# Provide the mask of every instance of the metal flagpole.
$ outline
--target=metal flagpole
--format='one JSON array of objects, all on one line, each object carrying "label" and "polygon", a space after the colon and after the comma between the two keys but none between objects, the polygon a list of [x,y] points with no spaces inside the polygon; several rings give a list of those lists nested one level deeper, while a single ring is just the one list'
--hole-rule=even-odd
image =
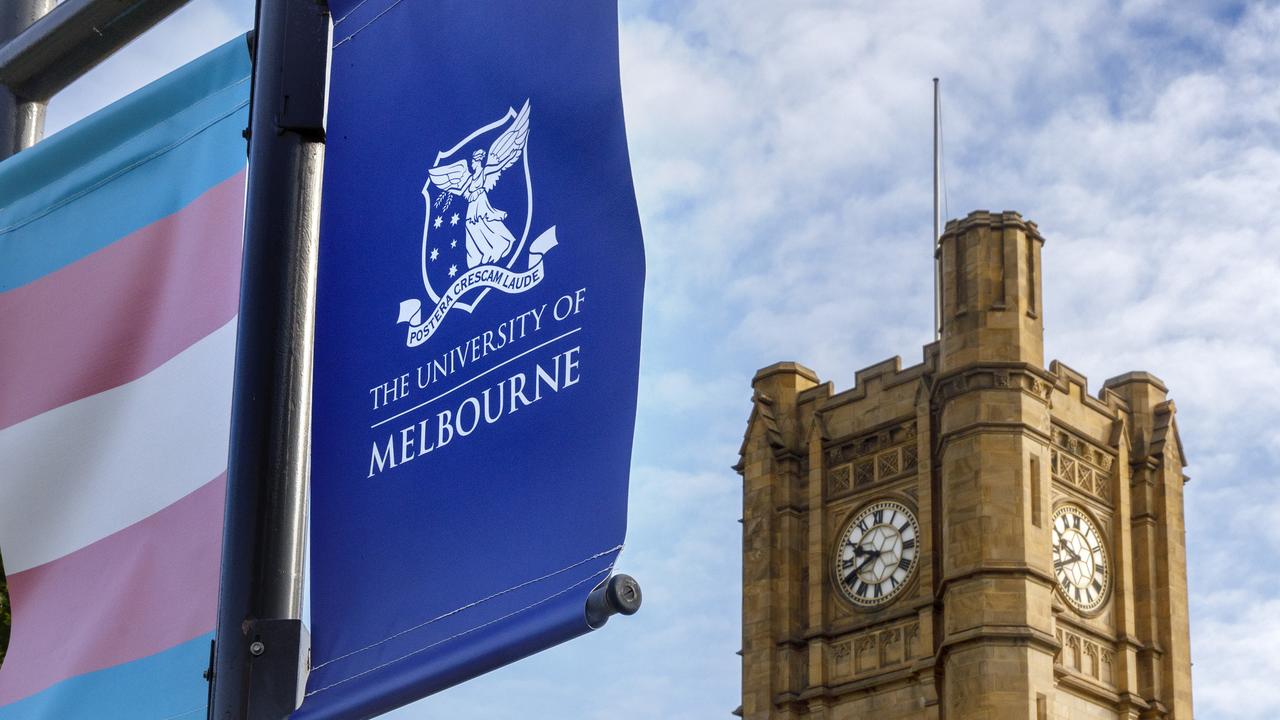
[{"label": "metal flagpole", "polygon": [[934,306],[934,318],[935,340],[940,339],[941,332],[942,292],[941,284],[940,223],[939,187],[940,165],[939,144],[940,120],[939,79],[935,77],[933,81],[934,112],[933,119],[933,247],[935,259],[934,276],[935,299]]},{"label": "metal flagpole", "polygon": [[47,101],[86,72],[184,5],[188,0],[67,0],[55,5],[54,0],[0,0],[0,86],[0,160],[38,142],[42,135]]},{"label": "metal flagpole", "polygon": [[326,0],[258,0],[249,136],[249,163],[241,291],[232,410],[218,623],[212,662],[209,717],[218,720],[281,720],[301,703],[309,662],[309,638],[300,620],[309,476],[312,350],[320,202],[331,22]]},{"label": "metal flagpole", "polygon": [[[45,102],[25,99],[7,84],[0,86],[0,159],[6,158],[38,141],[43,134]],[[6,0],[0,7],[0,44],[6,46],[37,20],[52,9],[54,0]]]}]

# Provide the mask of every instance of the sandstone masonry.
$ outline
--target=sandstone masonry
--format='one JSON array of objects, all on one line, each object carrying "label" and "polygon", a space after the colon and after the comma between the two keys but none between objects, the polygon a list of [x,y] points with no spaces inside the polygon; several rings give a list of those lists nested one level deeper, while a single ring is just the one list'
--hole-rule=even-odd
[{"label": "sandstone masonry", "polygon": [[[1133,372],[1108,380],[1095,398],[1082,375],[1056,361],[1044,366],[1040,251],[1044,242],[1035,224],[1012,212],[978,212],[947,224],[941,243],[942,339],[925,347],[923,363],[903,369],[897,357],[857,372],[854,388],[837,393],[803,365],[783,361],[760,370],[753,379],[753,405],[738,465],[744,487],[742,705],[735,713],[748,720],[799,719],[1083,720],[1192,719],[1183,496],[1185,458],[1167,389],[1153,374]],[[890,600],[871,608],[852,603],[849,592],[870,592],[861,582],[883,556],[907,562],[891,525],[874,541],[848,542],[851,523],[865,507],[889,499],[911,510],[920,527],[915,565]]]}]

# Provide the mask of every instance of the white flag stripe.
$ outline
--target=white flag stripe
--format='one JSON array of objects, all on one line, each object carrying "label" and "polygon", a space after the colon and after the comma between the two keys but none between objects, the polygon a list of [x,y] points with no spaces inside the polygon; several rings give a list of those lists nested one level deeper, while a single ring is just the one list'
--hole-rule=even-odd
[{"label": "white flag stripe", "polygon": [[13,574],[52,561],[144,519],[214,479],[226,470],[236,323],[234,319],[138,380],[57,408],[0,431],[0,538],[6,572]]}]

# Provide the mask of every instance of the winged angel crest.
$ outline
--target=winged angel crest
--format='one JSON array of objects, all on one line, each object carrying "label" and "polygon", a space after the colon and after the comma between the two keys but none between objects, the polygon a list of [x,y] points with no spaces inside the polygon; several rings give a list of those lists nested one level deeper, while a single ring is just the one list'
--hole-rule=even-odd
[{"label": "winged angel crest", "polygon": [[516,244],[516,240],[505,224],[507,213],[492,206],[488,197],[504,171],[511,167],[521,156],[528,139],[530,106],[527,100],[513,122],[491,145],[488,151],[477,149],[472,153],[469,170],[465,159],[429,169],[429,182],[441,190],[433,204],[442,213],[447,211],[455,196],[462,196],[467,202],[465,220],[466,254],[468,269],[481,264],[495,263],[504,258]]},{"label": "winged angel crest", "polygon": [[[407,344],[413,348],[428,341],[455,307],[470,314],[490,290],[515,295],[534,289],[545,277],[544,255],[558,244],[554,224],[540,233],[533,241],[525,245],[532,219],[532,189],[527,161],[522,179],[516,174],[498,192],[499,203],[514,202],[517,195],[525,196],[524,223],[517,237],[507,226],[508,213],[493,206],[489,197],[502,175],[526,157],[530,123],[530,106],[527,100],[518,113],[509,107],[503,118],[474,132],[451,149],[438,154],[422,191],[427,207],[422,239],[422,278],[431,306],[414,297],[401,301],[397,323],[408,323]],[[465,213],[448,211],[458,197],[466,203]],[[491,133],[499,133],[486,150],[482,149]],[[466,233],[464,248],[458,248],[462,233]],[[464,252],[466,269],[459,271]],[[469,164],[464,153],[471,151]],[[516,267],[517,263],[527,263],[527,267]]]}]

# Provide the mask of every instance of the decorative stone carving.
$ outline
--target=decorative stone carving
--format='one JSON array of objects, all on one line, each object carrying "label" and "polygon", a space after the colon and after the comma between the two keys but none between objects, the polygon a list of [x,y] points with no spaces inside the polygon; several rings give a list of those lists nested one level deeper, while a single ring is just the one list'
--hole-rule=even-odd
[{"label": "decorative stone carving", "polygon": [[918,448],[913,445],[907,445],[902,450],[902,469],[905,471],[915,470],[918,465]]},{"label": "decorative stone carving", "polygon": [[830,474],[830,487],[832,493],[838,493],[845,492],[851,489],[851,469],[849,465],[843,465],[832,470]]},{"label": "decorative stone carving", "polygon": [[874,481],[874,464],[870,461],[858,462],[854,467],[854,480],[855,486],[862,486],[870,484]]},{"label": "decorative stone carving", "polygon": [[883,479],[897,474],[899,470],[899,457],[898,450],[895,449],[885,453],[881,453],[878,457],[879,478]]},{"label": "decorative stone carving", "polygon": [[[876,627],[861,631],[850,638],[833,643],[829,646],[832,670],[832,680],[838,682],[848,681],[860,676],[896,669],[919,655],[919,623],[914,620]],[[852,662],[847,661],[852,652]]]},{"label": "decorative stone carving", "polygon": [[1077,671],[1080,675],[1107,686],[1114,686],[1114,663],[1115,651],[1107,643],[1059,627],[1055,633],[1062,647],[1055,659],[1055,664]]},{"label": "decorative stone carving", "polygon": [[874,634],[868,634],[855,641],[856,658],[855,667],[855,673],[859,674],[873,670],[877,667],[877,644]]},{"label": "decorative stone carving", "polygon": [[1000,367],[978,367],[967,370],[964,375],[948,378],[940,383],[932,398],[931,407],[936,411],[948,400],[958,395],[972,390],[993,389],[1016,389],[1032,395],[1038,399],[1048,402],[1051,398],[1054,386],[1029,370],[1015,369]]},{"label": "decorative stone carving", "polygon": [[[859,437],[848,439],[825,449],[824,455],[829,472],[828,479],[831,493],[843,492],[899,476],[903,473],[915,470],[918,466],[918,453],[916,442],[918,432],[916,421],[912,420]],[[845,479],[840,470],[840,465],[849,465],[849,486],[845,487]]]},{"label": "decorative stone carving", "polygon": [[1096,679],[1099,677],[1098,647],[1095,643],[1089,642],[1083,642],[1083,658],[1084,662],[1082,670],[1085,674]]},{"label": "decorative stone carving", "polygon": [[916,421],[911,421],[860,436],[837,441],[838,443],[826,447],[824,451],[826,458],[834,464],[840,464],[870,454],[874,454],[913,439],[916,435]]},{"label": "decorative stone carving", "polygon": [[1054,428],[1052,435],[1052,445],[1050,459],[1051,471],[1054,477],[1078,488],[1107,502],[1111,502],[1111,484],[1114,459],[1110,454],[1060,428]]},{"label": "decorative stone carving", "polygon": [[902,629],[898,627],[887,630],[881,632],[879,637],[880,651],[880,666],[885,667],[903,662],[902,651]]}]

